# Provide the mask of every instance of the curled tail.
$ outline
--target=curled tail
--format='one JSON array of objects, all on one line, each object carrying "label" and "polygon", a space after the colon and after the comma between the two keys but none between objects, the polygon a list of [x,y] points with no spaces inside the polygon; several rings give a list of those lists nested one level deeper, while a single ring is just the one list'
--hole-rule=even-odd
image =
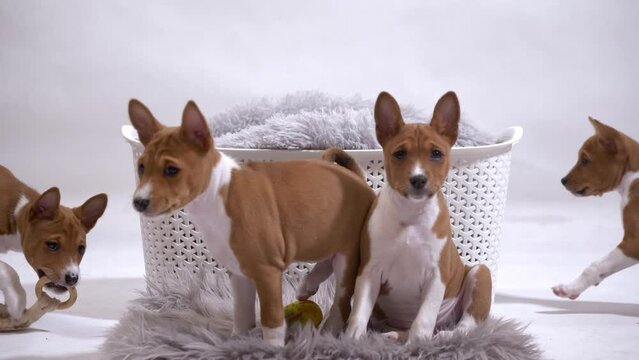
[{"label": "curled tail", "polygon": [[322,155],[322,159],[332,163],[336,163],[341,166],[351,171],[361,178],[365,180],[365,175],[363,171],[354,159],[342,149],[333,147],[324,151]]}]

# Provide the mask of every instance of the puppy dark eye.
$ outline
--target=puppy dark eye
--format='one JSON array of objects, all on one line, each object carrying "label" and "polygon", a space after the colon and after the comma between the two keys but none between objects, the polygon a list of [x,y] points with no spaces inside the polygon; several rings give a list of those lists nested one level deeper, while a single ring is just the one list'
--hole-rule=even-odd
[{"label": "puppy dark eye", "polygon": [[79,254],[82,255],[84,254],[86,249],[85,245],[79,245],[78,250]]},{"label": "puppy dark eye", "polygon": [[441,160],[443,156],[442,152],[441,151],[437,149],[433,149],[431,152],[430,157],[432,160]]},{"label": "puppy dark eye", "polygon": [[45,243],[49,250],[54,251],[60,250],[59,249],[59,243],[58,243],[54,241],[46,241]]},{"label": "puppy dark eye", "polygon": [[179,172],[181,170],[176,167],[170,165],[164,168],[164,175],[167,176],[171,177],[177,175]]},{"label": "puppy dark eye", "polygon": [[406,158],[406,151],[402,149],[397,151],[392,154],[396,159],[402,160]]},{"label": "puppy dark eye", "polygon": [[580,162],[582,166],[587,166],[590,162],[590,160],[589,159],[584,157],[585,158],[582,158]]},{"label": "puppy dark eye", "polygon": [[142,176],[144,172],[144,168],[145,169],[143,164],[141,163],[139,163],[138,168],[138,172],[139,176]]}]

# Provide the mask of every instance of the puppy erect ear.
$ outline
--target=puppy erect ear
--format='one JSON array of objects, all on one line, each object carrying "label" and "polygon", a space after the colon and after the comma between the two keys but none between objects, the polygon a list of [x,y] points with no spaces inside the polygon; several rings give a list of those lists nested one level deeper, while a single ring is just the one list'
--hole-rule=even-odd
[{"label": "puppy erect ear", "polygon": [[134,98],[129,101],[128,109],[130,120],[135,129],[137,130],[139,138],[142,144],[145,145],[149,142],[155,132],[163,128],[163,125],[158,122],[147,107],[142,103]]},{"label": "puppy erect ear", "polygon": [[103,193],[90,197],[84,204],[79,207],[73,209],[73,212],[80,221],[85,229],[86,232],[89,232],[95,225],[97,221],[103,214],[106,208],[107,204],[107,195]]},{"label": "puppy erect ear", "polygon": [[458,128],[460,116],[460,107],[458,99],[455,93],[451,91],[449,91],[440,98],[435,106],[432,119],[430,125],[441,135],[448,141],[451,146],[455,145],[458,135]]},{"label": "puppy erect ear", "polygon": [[184,109],[181,128],[180,130],[183,137],[188,141],[198,148],[204,151],[208,151],[214,143],[208,127],[206,120],[194,101],[190,100],[186,105]]},{"label": "puppy erect ear", "polygon": [[619,134],[617,130],[609,126],[604,124],[597,120],[589,116],[589,120],[594,127],[598,143],[609,153],[614,154],[617,152],[617,145],[616,140]]},{"label": "puppy erect ear", "polygon": [[46,191],[36,200],[31,208],[30,213],[30,219],[50,220],[54,218],[59,208],[60,200],[60,193],[58,187],[52,187]]},{"label": "puppy erect ear", "polygon": [[398,133],[404,125],[399,106],[395,99],[388,92],[380,92],[376,101],[374,112],[377,139],[381,146],[385,145],[387,141]]}]

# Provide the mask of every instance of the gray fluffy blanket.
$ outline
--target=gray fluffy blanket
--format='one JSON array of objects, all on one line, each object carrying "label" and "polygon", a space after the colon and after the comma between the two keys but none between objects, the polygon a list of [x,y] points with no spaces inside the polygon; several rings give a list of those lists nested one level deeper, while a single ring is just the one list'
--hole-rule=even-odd
[{"label": "gray fluffy blanket", "polygon": [[[531,360],[541,358],[541,352],[531,336],[525,333],[525,327],[511,320],[489,319],[468,334],[455,332],[449,337],[435,336],[433,340],[407,346],[398,345],[382,338],[380,334],[370,334],[360,341],[320,334],[313,329],[308,328],[292,330],[284,348],[275,348],[262,341],[260,329],[255,329],[249,337],[231,338],[232,320],[232,304],[227,277],[202,271],[196,275],[183,272],[178,276],[170,275],[160,287],[149,283],[147,291],[137,300],[133,302],[119,323],[111,330],[103,347],[103,354],[110,359],[224,359],[229,358],[258,359],[413,359],[484,360],[488,359]],[[313,299],[320,305],[325,313],[332,298],[332,284],[325,282]],[[285,303],[292,302],[294,294],[294,284],[284,282]]]},{"label": "gray fluffy blanket", "polygon": [[[324,149],[335,146],[347,149],[375,149],[380,148],[375,136],[373,112],[373,102],[364,100],[359,97],[346,98],[334,97],[314,90],[287,95],[278,99],[265,98],[232,108],[211,118],[209,123],[216,137],[216,146],[221,147],[266,149]],[[462,147],[493,144],[496,138],[480,130],[462,116],[459,131],[459,137],[456,145]],[[430,117],[412,106],[402,106],[403,117],[408,122],[423,122],[430,121]]]}]

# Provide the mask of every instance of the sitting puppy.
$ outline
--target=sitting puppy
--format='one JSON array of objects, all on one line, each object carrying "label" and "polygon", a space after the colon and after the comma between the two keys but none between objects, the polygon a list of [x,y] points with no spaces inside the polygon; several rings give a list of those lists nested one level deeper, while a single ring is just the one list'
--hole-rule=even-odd
[{"label": "sitting puppy", "polygon": [[[139,185],[133,197],[134,208],[146,217],[167,214],[184,207],[199,230],[209,251],[231,273],[231,286],[234,302],[234,333],[244,335],[255,325],[255,295],[259,297],[263,335],[265,340],[276,346],[284,346],[285,328],[282,289],[282,274],[293,261],[326,262],[328,258],[337,280],[336,296],[323,327],[333,333],[340,331],[349,315],[359,256],[360,233],[370,206],[375,198],[374,192],[362,179],[356,167],[349,169],[321,160],[300,160],[280,162],[239,164],[216,148],[205,118],[193,101],[186,104],[180,127],[166,127],[159,123],[142,103],[133,99],[129,105],[130,118],[145,149],[138,161]],[[334,154],[329,159],[338,161],[339,154]]]},{"label": "sitting puppy", "polygon": [[[93,227],[104,212],[107,205],[107,196],[103,194],[95,195],[78,208],[70,208],[60,205],[60,194],[57,188],[50,188],[41,195],[17,179],[7,168],[0,166],[0,253],[5,253],[9,250],[23,252],[26,259],[39,277],[47,276],[52,282],[46,286],[58,292],[64,292],[69,287],[76,287],[80,277],[79,266],[86,248],[86,235]],[[24,314],[26,303],[26,294],[14,269],[4,262],[0,261],[0,290],[4,295],[7,311],[10,317],[17,320]]]},{"label": "sitting puppy", "polygon": [[486,319],[491,308],[492,282],[489,269],[485,265],[464,266],[452,240],[448,208],[441,189],[449,170],[451,148],[457,139],[460,110],[456,95],[452,92],[445,94],[436,104],[430,125],[422,124],[404,124],[398,104],[390,94],[382,91],[375,105],[376,138],[383,147],[386,183],[372,206],[362,235],[361,246],[361,262],[358,272],[351,316],[348,321],[347,335],[357,339],[365,333],[370,319],[374,330],[388,331],[387,336],[411,342],[431,338],[436,328],[454,325],[467,329]]},{"label": "sitting puppy", "polygon": [[561,179],[562,184],[572,193],[577,196],[599,195],[616,189],[621,194],[621,205],[624,230],[624,236],[620,244],[606,256],[593,263],[583,271],[581,275],[570,283],[557,285],[552,288],[556,296],[575,299],[590,286],[597,285],[605,278],[615,273],[639,262],[639,143],[619,131],[592,118],[588,118],[595,128],[595,134],[586,140],[579,151],[577,163],[565,177]]}]

